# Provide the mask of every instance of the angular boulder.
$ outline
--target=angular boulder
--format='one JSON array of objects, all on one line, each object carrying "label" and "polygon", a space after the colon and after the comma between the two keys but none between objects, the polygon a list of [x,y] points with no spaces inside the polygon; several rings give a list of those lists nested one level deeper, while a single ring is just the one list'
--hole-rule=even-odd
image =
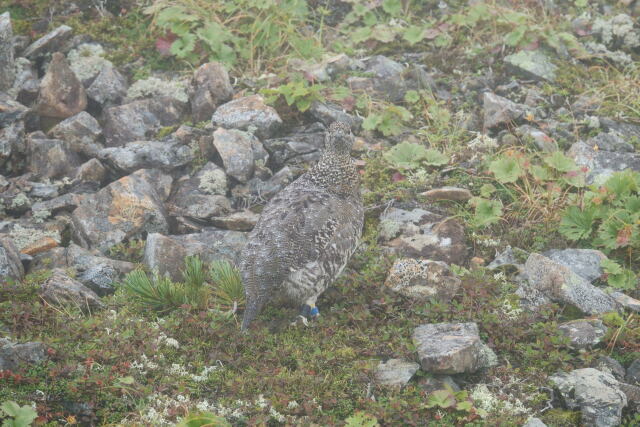
[{"label": "angular boulder", "polygon": [[53,305],[73,305],[79,308],[84,312],[90,312],[91,310],[104,308],[104,305],[98,296],[91,290],[86,287],[81,283],[71,278],[61,269],[53,269],[52,276],[41,285],[40,294],[44,300]]},{"label": "angular boulder", "polygon": [[380,362],[375,371],[375,378],[377,383],[384,386],[393,387],[402,387],[406,385],[420,368],[419,364],[413,362],[409,362],[401,359],[390,359],[385,362]]},{"label": "angular boulder", "polygon": [[13,34],[10,16],[9,12],[6,12],[0,15],[0,91],[6,91],[13,86],[15,75],[14,50],[13,41]]},{"label": "angular boulder", "polygon": [[62,140],[68,143],[72,151],[89,158],[96,156],[99,150],[103,149],[103,145],[100,141],[102,134],[102,130],[97,120],[85,111],[81,112],[62,121],[48,131],[49,137]]},{"label": "angular boulder", "polygon": [[234,129],[247,130],[251,127],[253,127],[257,136],[262,139],[271,137],[281,126],[283,122],[274,108],[265,104],[264,98],[260,95],[253,95],[245,97],[239,98],[223,104],[218,107],[211,118],[213,125],[229,129]]},{"label": "angular boulder", "polygon": [[42,343],[38,342],[15,343],[5,338],[0,338],[0,371],[9,370],[14,371],[24,366],[36,365],[46,360],[47,356],[47,346]]},{"label": "angular boulder", "polygon": [[20,254],[18,250],[11,239],[5,237],[0,239],[0,284],[5,284],[9,279],[19,281],[23,278],[25,273],[23,265],[20,258]]},{"label": "angular boulder", "polygon": [[228,73],[222,64],[215,62],[211,62],[201,65],[194,73],[192,83],[192,92],[189,94],[192,114],[194,122],[209,120],[217,107],[222,104],[230,100],[233,96],[233,88],[230,81]]},{"label": "angular boulder", "polygon": [[109,166],[119,172],[124,173],[131,173],[140,169],[157,169],[168,171],[187,165],[193,160],[193,156],[191,148],[179,142],[141,141],[134,141],[119,147],[109,147],[101,149],[97,154],[97,158],[104,164]]},{"label": "angular boulder", "polygon": [[425,300],[434,298],[444,302],[449,302],[456,294],[461,284],[461,280],[453,275],[446,263],[439,261],[435,261],[423,259],[419,260],[408,258],[396,260],[393,265],[384,284],[392,290],[410,298]]},{"label": "angular boulder", "polygon": [[55,52],[40,85],[40,90],[37,103],[36,110],[40,115],[47,117],[64,119],[72,116],[84,110],[87,105],[87,100],[85,90],[82,84],[71,69],[66,59],[62,53]]}]

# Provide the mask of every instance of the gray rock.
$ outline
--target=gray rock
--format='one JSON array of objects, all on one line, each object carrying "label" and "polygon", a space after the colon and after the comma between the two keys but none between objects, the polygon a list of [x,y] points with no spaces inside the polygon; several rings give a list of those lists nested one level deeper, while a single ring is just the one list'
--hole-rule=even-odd
[{"label": "gray rock", "polygon": [[214,126],[219,126],[228,129],[234,129],[247,130],[251,127],[255,128],[255,133],[259,138],[264,139],[271,137],[281,126],[283,122],[274,108],[266,105],[262,96],[258,95],[253,95],[236,99],[221,105],[217,108],[212,117],[212,122]]},{"label": "gray rock", "polygon": [[85,88],[89,86],[100,72],[105,65],[112,65],[111,62],[104,58],[105,51],[101,45],[96,43],[83,43],[68,52],[67,58],[73,71],[82,82]]},{"label": "gray rock", "polygon": [[633,385],[620,382],[620,390],[626,395],[628,403],[628,409],[630,413],[635,414],[640,413],[640,387]]},{"label": "gray rock", "polygon": [[228,214],[232,210],[230,202],[224,195],[214,194],[209,194],[201,189],[202,176],[207,175],[205,170],[205,174],[197,174],[192,177],[187,175],[176,181],[174,185],[175,189],[170,200],[171,210],[171,214],[177,216],[182,216],[194,219],[205,221],[217,216]]},{"label": "gray rock", "polygon": [[522,427],[547,427],[547,425],[538,418],[534,417],[530,417],[527,421]]},{"label": "gray rock", "polygon": [[194,175],[195,183],[199,190],[205,194],[216,195],[226,195],[228,190],[228,183],[226,175],[223,169],[211,162],[208,162]]},{"label": "gray rock", "polygon": [[626,141],[621,134],[614,130],[610,130],[607,132],[602,132],[595,136],[588,139],[585,143],[591,147],[598,147],[599,150],[618,152],[633,153],[635,150],[632,144]]},{"label": "gray rock", "polygon": [[179,142],[135,141],[120,147],[109,147],[101,149],[97,154],[97,158],[104,164],[109,166],[119,172],[130,173],[140,169],[150,169],[157,168],[165,171],[169,171],[186,165],[193,160],[193,154],[191,148]]},{"label": "gray rock", "polygon": [[402,387],[406,385],[420,368],[419,364],[413,362],[409,362],[401,359],[390,359],[385,362],[380,362],[375,371],[375,378],[377,383],[384,386],[393,387]]},{"label": "gray rock", "polygon": [[599,344],[604,336],[605,336],[608,329],[599,319],[582,319],[580,320],[575,320],[563,323],[558,328],[561,333],[570,339],[570,347],[577,349],[584,349],[593,347]]},{"label": "gray rock", "polygon": [[472,198],[472,194],[469,190],[462,188],[454,187],[446,186],[448,187],[435,188],[422,193],[420,194],[425,197],[429,200],[447,200],[464,202]]},{"label": "gray rock", "polygon": [[194,122],[198,122],[211,119],[213,113],[218,106],[230,100],[233,96],[233,88],[230,82],[228,72],[219,62],[211,62],[201,65],[194,73],[192,84],[192,92],[189,94],[192,114]]},{"label": "gray rock", "polygon": [[600,314],[617,310],[617,304],[613,298],[600,289],[592,285],[586,280],[567,267],[537,253],[531,253],[525,264],[524,272],[528,280],[528,284],[520,288],[517,293],[526,301],[525,305],[534,306],[551,301],[574,305],[583,312],[591,315]]},{"label": "gray rock", "polygon": [[301,163],[308,163],[316,161],[320,158],[321,151],[324,147],[325,131],[325,127],[319,123],[315,123],[305,127],[294,128],[290,134],[285,137],[264,140],[264,145],[266,149],[270,154],[273,161],[277,167],[281,167],[286,163],[296,164]]},{"label": "gray rock", "polygon": [[441,323],[420,325],[413,331],[413,341],[419,357],[421,366],[424,371],[440,374],[471,373],[483,368],[487,368],[498,364],[495,355],[480,339],[477,325],[473,323]]},{"label": "gray rock", "polygon": [[253,175],[255,167],[254,160],[254,145],[262,145],[254,136],[249,133],[234,129],[228,130],[223,128],[219,128],[213,133],[214,138],[213,142],[223,162],[227,174],[233,177],[242,183],[246,183]]},{"label": "gray rock", "polygon": [[[518,248],[513,249],[511,246],[507,246],[503,251],[499,253],[496,250],[496,255],[493,261],[489,264],[487,266],[488,269],[493,270],[501,267],[506,266],[514,267],[519,270],[523,267],[523,264],[528,254],[524,251]],[[521,257],[525,257],[521,259]]]},{"label": "gray rock", "polygon": [[90,158],[96,156],[99,151],[103,148],[103,144],[99,141],[102,136],[102,130],[96,119],[86,112],[83,111],[64,120],[52,128],[48,133],[50,137],[66,141],[70,146],[71,150],[82,155]]},{"label": "gray rock", "polygon": [[311,105],[309,112],[313,118],[323,123],[327,127],[333,122],[338,121],[349,124],[353,133],[358,132],[362,124],[363,120],[362,118],[348,114],[340,107],[334,104],[315,101]]},{"label": "gray rock", "polygon": [[349,77],[346,82],[352,90],[360,90],[372,93],[378,98],[393,102],[401,102],[404,98],[405,93],[409,90],[415,90],[427,88],[432,85],[428,75],[418,68],[405,69],[401,64],[384,56],[377,55],[364,60],[365,67],[364,72],[370,75],[370,77]]},{"label": "gray rock", "polygon": [[13,123],[23,119],[29,111],[27,107],[16,101],[6,94],[0,91],[0,129],[1,129]]},{"label": "gray rock", "polygon": [[439,261],[433,261],[424,259],[418,260],[410,258],[396,260],[391,268],[385,283],[390,289],[407,297],[416,299],[427,300],[434,298],[444,302],[449,302],[456,294],[461,284],[461,280],[453,275],[446,263]]},{"label": "gray rock", "polygon": [[628,384],[640,386],[640,359],[635,359],[629,366],[626,371],[625,379]]},{"label": "gray rock", "polygon": [[184,80],[178,79],[168,79],[152,76],[145,79],[137,80],[128,88],[125,100],[126,103],[141,99],[165,98],[171,100],[175,103],[182,104],[185,108],[188,102],[187,85]]},{"label": "gray rock", "polygon": [[619,381],[624,381],[626,372],[623,366],[616,360],[608,356],[602,355],[592,363],[592,367],[600,371],[609,373],[615,377]]},{"label": "gray rock", "polygon": [[603,273],[601,266],[601,262],[607,259],[606,255],[599,250],[587,249],[552,249],[543,253],[544,256],[570,269],[575,273],[589,282],[592,282],[601,277]]},{"label": "gray rock", "polygon": [[110,184],[94,194],[85,197],[72,215],[73,233],[74,240],[84,247],[91,249],[97,249],[103,253],[113,246],[126,240],[134,238],[141,238],[147,233],[152,233],[156,232],[167,233],[169,228],[167,212],[164,207],[162,198],[155,189],[153,184],[144,179],[140,173],[135,173],[124,177]]},{"label": "gray rock", "polygon": [[113,106],[119,105],[125,97],[128,89],[126,79],[109,63],[105,63],[100,71],[86,91],[88,98],[97,104],[103,109]]},{"label": "gray rock", "polygon": [[22,55],[30,59],[35,59],[47,53],[51,53],[59,49],[71,36],[72,32],[72,28],[63,24],[34,42],[26,48]]},{"label": "gray rock", "polygon": [[622,410],[627,404],[627,397],[620,389],[619,382],[610,374],[602,372],[592,368],[576,369],[568,373],[558,373],[550,377],[568,409],[573,410],[580,410],[582,417],[582,421],[585,426],[595,426],[600,427],[615,426],[620,425]]},{"label": "gray rock", "polygon": [[428,395],[438,390],[442,390],[447,388],[451,388],[455,393],[461,390],[451,376],[445,375],[429,375],[429,376],[421,378],[418,383],[421,389],[425,391]]},{"label": "gray rock", "polygon": [[40,201],[35,203],[30,207],[35,216],[39,212],[48,212],[51,214],[55,214],[61,211],[72,211],[79,205],[84,196],[79,194],[72,193],[68,193],[57,197],[52,198],[48,200]]},{"label": "gray rock", "polygon": [[87,101],[85,90],[81,83],[70,68],[67,61],[62,53],[57,52],[52,55],[52,59],[48,66],[47,71],[40,84],[40,90],[36,109],[39,114],[46,117],[59,118],[63,119],[74,115],[86,109]]},{"label": "gray rock", "polygon": [[211,224],[216,227],[227,230],[244,231],[251,231],[259,219],[260,215],[248,210],[237,212],[235,212],[225,216],[212,217],[210,220]]},{"label": "gray rock", "polygon": [[81,283],[67,276],[63,269],[54,269],[51,277],[44,282],[41,286],[40,294],[44,300],[53,305],[64,305],[68,304],[73,305],[85,312],[90,312],[91,310],[104,308],[104,305],[96,293],[86,287]]},{"label": "gray rock", "polygon": [[506,98],[502,97],[490,92],[484,92],[483,97],[484,129],[490,129],[509,124],[518,120],[523,116],[526,110],[526,106],[520,105],[513,102]]},{"label": "gray rock", "polygon": [[467,251],[463,227],[458,221],[418,208],[409,211],[392,207],[386,210],[380,217],[380,236],[388,251],[403,257],[416,258],[425,258],[437,261],[443,261],[449,264],[462,264],[466,261]]},{"label": "gray rock", "polygon": [[5,91],[12,87],[14,82],[15,76],[14,51],[12,26],[9,12],[6,12],[0,15],[0,91]]},{"label": "gray rock", "polygon": [[57,183],[50,184],[46,183],[34,182],[29,182],[29,186],[31,187],[29,191],[29,196],[37,198],[44,200],[49,200],[58,197],[62,185]]},{"label": "gray rock", "polygon": [[28,167],[30,172],[41,178],[49,178],[54,179],[74,176],[77,168],[80,164],[80,158],[72,151],[69,143],[56,139],[41,139],[30,137],[27,140],[29,152],[29,162]]},{"label": "gray rock", "polygon": [[234,199],[241,200],[244,205],[253,205],[257,203],[264,203],[284,188],[295,179],[295,174],[293,170],[286,165],[279,171],[267,180],[263,180],[256,177],[252,178],[246,185],[237,185],[233,188],[232,192]]},{"label": "gray rock", "polygon": [[144,140],[154,136],[161,127],[174,125],[178,124],[184,111],[184,104],[169,98],[155,98],[136,101],[119,106],[107,108],[104,113],[104,126],[103,130],[107,146],[121,146],[128,142]]},{"label": "gray rock", "polygon": [[[5,173],[17,174],[24,165],[25,149],[24,142],[25,130],[23,121],[17,121],[7,125],[6,127],[0,127],[0,169]],[[0,105],[0,112],[3,106]]]},{"label": "gray rock", "polygon": [[74,183],[87,186],[91,189],[97,189],[101,187],[105,180],[107,171],[100,161],[94,158],[82,164],[77,171],[74,179]]},{"label": "gray rock", "polygon": [[506,56],[504,59],[507,65],[526,78],[531,78],[540,81],[544,81],[555,82],[556,74],[557,67],[553,64],[548,56],[543,52],[539,50],[522,50],[516,53]]},{"label": "gray rock", "polygon": [[176,281],[181,279],[180,271],[183,266],[185,256],[194,255],[199,255],[202,260],[207,263],[216,260],[225,259],[237,265],[239,260],[240,253],[246,242],[246,233],[208,228],[199,233],[175,236],[170,236],[154,233],[148,234],[144,254],[144,264],[152,271],[157,271],[161,274],[167,274]]},{"label": "gray rock", "polygon": [[590,184],[596,181],[601,182],[605,180],[615,172],[631,169],[636,171],[640,171],[640,155],[633,153],[625,153],[597,150],[582,141],[573,144],[570,148],[567,153],[569,157],[573,158],[577,165],[589,168],[586,178],[587,183]]},{"label": "gray rock", "polygon": [[25,273],[23,265],[20,259],[20,255],[17,248],[16,248],[11,239],[4,237],[0,239],[0,284],[6,284],[8,279],[19,281],[23,278]]},{"label": "gray rock", "polygon": [[516,131],[522,138],[529,139],[534,143],[539,150],[549,152],[558,151],[558,146],[556,141],[545,133],[540,130],[528,125],[523,125],[518,127]]},{"label": "gray rock", "polygon": [[40,82],[36,70],[32,67],[31,63],[28,59],[20,57],[15,60],[16,70],[13,86],[8,92],[17,99],[17,101],[25,105],[31,106],[37,99],[40,86]]},{"label": "gray rock", "polygon": [[14,343],[5,338],[0,338],[0,371],[7,370],[14,371],[25,365],[36,365],[47,359],[47,346],[42,343],[38,342]]},{"label": "gray rock", "polygon": [[621,135],[626,139],[640,139],[640,126],[630,123],[618,122],[608,118],[600,117],[600,123],[606,130],[610,131],[614,131]]},{"label": "gray rock", "polygon": [[620,306],[626,309],[636,312],[640,312],[640,300],[635,299],[625,294],[614,288],[608,287],[606,291]]},{"label": "gray rock", "polygon": [[135,263],[115,260],[100,256],[72,243],[67,247],[58,247],[36,255],[30,265],[29,272],[37,271],[42,269],[61,268],[65,269],[70,268],[76,271],[76,280],[77,280],[100,296],[108,295],[116,291],[112,284],[121,278],[136,267]]}]

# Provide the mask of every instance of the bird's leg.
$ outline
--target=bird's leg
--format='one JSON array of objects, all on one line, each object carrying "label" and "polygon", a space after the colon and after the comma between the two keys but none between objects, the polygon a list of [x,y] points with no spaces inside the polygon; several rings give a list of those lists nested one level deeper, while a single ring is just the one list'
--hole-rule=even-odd
[{"label": "bird's leg", "polygon": [[306,318],[313,319],[319,316],[319,311],[315,304],[317,299],[317,295],[306,300],[301,310],[301,315]]}]

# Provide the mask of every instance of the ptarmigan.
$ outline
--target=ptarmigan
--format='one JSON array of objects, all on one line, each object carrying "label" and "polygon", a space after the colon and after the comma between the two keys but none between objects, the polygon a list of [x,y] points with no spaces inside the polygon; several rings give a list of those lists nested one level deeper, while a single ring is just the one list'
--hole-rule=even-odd
[{"label": "ptarmigan", "polygon": [[360,191],[359,175],[350,155],[353,139],[349,126],[341,122],[334,122],[330,126],[325,138],[325,148],[318,163],[280,192],[266,205],[242,252],[240,268],[246,296],[246,309],[241,327],[244,331],[270,300],[284,300],[302,305],[303,316],[317,316],[316,300],[341,273],[356,248],[363,226],[364,212]]}]

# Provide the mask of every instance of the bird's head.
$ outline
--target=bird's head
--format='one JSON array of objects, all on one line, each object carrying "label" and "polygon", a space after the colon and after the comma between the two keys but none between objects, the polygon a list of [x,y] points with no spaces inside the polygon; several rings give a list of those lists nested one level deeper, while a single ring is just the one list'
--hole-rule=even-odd
[{"label": "bird's head", "polygon": [[330,125],[325,137],[325,150],[336,152],[342,154],[349,154],[353,146],[354,138],[350,126],[344,122],[336,121]]}]

